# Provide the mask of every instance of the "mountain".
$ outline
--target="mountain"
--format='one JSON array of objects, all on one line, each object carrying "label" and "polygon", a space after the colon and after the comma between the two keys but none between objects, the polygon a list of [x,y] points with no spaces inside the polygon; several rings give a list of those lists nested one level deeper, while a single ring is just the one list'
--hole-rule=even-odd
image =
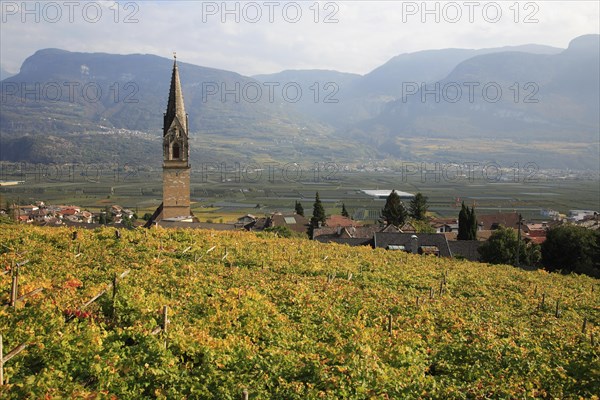
[{"label": "mountain", "polygon": [[[37,52],[25,61],[19,74],[10,78],[3,86],[4,94],[17,90],[13,96],[9,96],[8,104],[19,112],[32,107],[37,111],[63,114],[59,117],[52,115],[55,120],[61,120],[61,125],[47,123],[39,127],[52,132],[68,129],[75,130],[83,123],[135,130],[159,131],[161,127],[173,61],[152,55],[117,55],[98,53],[76,53],[55,49],[46,49]],[[255,130],[265,119],[290,117],[285,111],[278,110],[268,102],[267,96],[263,96],[256,102],[244,101],[241,95],[243,87],[249,83],[257,83],[252,79],[232,72],[203,67],[179,62],[187,108],[195,111],[190,114],[192,130],[207,132],[218,132],[225,135],[240,135],[240,126],[245,130]],[[2,128],[10,133],[21,116],[12,114],[10,109],[3,115]],[[20,84],[41,83],[38,90],[31,84],[32,94],[20,91]],[[235,90],[238,86],[238,98],[233,94],[221,101],[225,90]],[[74,113],[82,114],[86,119],[72,118]],[[50,104],[59,104],[49,110],[44,108]]]},{"label": "mountain", "polygon": [[[79,148],[85,134],[90,141],[111,151],[120,151],[120,141],[127,140],[131,135],[117,132],[123,130],[147,133],[159,138],[162,127],[162,118],[166,105],[173,61],[153,55],[119,55],[100,53],[78,53],[55,49],[45,49],[37,52],[24,61],[19,74],[3,81],[2,88],[3,107],[0,111],[0,128],[2,132],[2,159],[16,160],[23,154],[51,153],[69,147]],[[264,147],[278,146],[283,156],[303,156],[307,148],[310,152],[312,140],[318,140],[331,129],[306,117],[300,117],[290,103],[279,100],[270,101],[267,90],[260,82],[236,73],[179,62],[179,67],[192,136],[202,138],[204,142],[193,147],[194,152],[202,155],[204,160],[215,156],[213,138],[219,142],[222,155],[251,156],[268,153]],[[70,143],[28,152],[32,141],[39,147],[48,142],[49,136],[58,137]],[[156,160],[160,160],[160,145],[155,150]],[[240,150],[231,144],[241,142],[243,146]],[[6,148],[20,150],[10,152]],[[37,156],[28,160],[38,160]]]},{"label": "mountain", "polygon": [[[289,70],[278,73],[248,77],[232,72],[179,62],[186,107],[190,120],[193,163],[229,160],[233,162],[309,160],[344,162],[386,158],[414,161],[501,160],[512,165],[514,159],[540,162],[542,167],[597,168],[599,132],[599,35],[586,35],[573,40],[567,50],[535,45],[476,50],[468,49],[440,49],[400,55],[364,76],[328,70]],[[173,60],[151,55],[118,55],[99,53],[78,53],[46,48],[35,53],[23,63],[20,73],[2,82],[2,107],[0,111],[0,160],[46,162],[128,159],[141,163],[160,163],[160,136]],[[496,89],[501,89],[499,99],[493,99]]]},{"label": "mountain", "polygon": [[[573,40],[568,49],[558,54],[536,54],[517,52],[504,52],[477,56],[462,62],[446,77],[437,82],[439,90],[433,83],[413,94],[390,103],[382,113],[374,119],[359,124],[370,131],[375,125],[388,130],[391,136],[466,137],[481,137],[537,140],[564,139],[579,141],[592,141],[598,139],[599,79],[599,63],[600,35],[590,35]],[[472,87],[473,98],[468,97]]]},{"label": "mountain", "polygon": [[[347,127],[359,121],[372,118],[382,112],[387,104],[402,97],[403,87],[408,83],[434,82],[445,77],[460,63],[473,57],[480,55],[513,51],[537,54],[559,54],[563,49],[553,47],[532,44],[527,45],[482,49],[449,49],[429,50],[402,54],[394,57],[384,64],[364,76],[325,70],[305,70],[285,71],[274,74],[253,76],[261,82],[271,81],[278,82],[299,82],[303,88],[314,88],[315,83],[320,84],[320,92],[315,96],[316,89],[310,90],[298,104],[298,111],[339,128]],[[323,86],[330,82],[328,89]],[[328,101],[327,95],[329,95],[332,102]]]},{"label": "mountain", "polygon": [[451,49],[429,50],[398,55],[366,75],[356,82],[350,93],[356,97],[373,96],[385,96],[398,99],[401,95],[404,83],[409,82],[434,82],[444,78],[461,62],[479,55],[509,52],[522,52],[534,54],[557,54],[564,50],[548,46],[532,45],[525,45],[521,46],[511,46],[483,49]]}]

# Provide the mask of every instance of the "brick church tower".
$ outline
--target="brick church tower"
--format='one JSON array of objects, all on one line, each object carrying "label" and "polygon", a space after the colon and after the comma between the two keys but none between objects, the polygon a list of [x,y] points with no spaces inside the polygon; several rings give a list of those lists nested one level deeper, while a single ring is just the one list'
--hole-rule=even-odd
[{"label": "brick church tower", "polygon": [[190,203],[190,174],[188,134],[188,117],[185,111],[184,102],[176,58],[173,67],[167,111],[164,115],[163,136],[163,202],[162,219],[191,216]]},{"label": "brick church tower", "polygon": [[152,217],[145,226],[149,227],[154,223],[162,220],[175,218],[179,220],[189,221],[193,219],[190,207],[190,173],[189,154],[188,117],[185,111],[184,102],[177,62],[175,57],[172,73],[167,109],[164,114],[163,135],[163,202],[157,209]]}]

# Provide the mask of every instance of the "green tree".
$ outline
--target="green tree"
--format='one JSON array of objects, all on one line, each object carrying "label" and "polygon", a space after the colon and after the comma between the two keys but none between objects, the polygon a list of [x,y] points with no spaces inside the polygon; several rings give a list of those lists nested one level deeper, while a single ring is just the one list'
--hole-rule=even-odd
[{"label": "green tree", "polygon": [[134,217],[130,218],[128,216],[124,215],[121,220],[122,225],[127,228],[129,229],[133,228]]},{"label": "green tree", "polygon": [[470,210],[463,202],[461,206],[461,210],[458,217],[458,231],[457,240],[477,240],[477,221],[475,211],[473,206]]},{"label": "green tree", "polygon": [[583,273],[600,278],[600,231],[594,231],[573,225],[562,225],[548,230],[545,241],[541,247],[542,263],[546,269],[552,271],[561,270],[567,272]]},{"label": "green tree", "polygon": [[469,230],[469,234],[470,240],[477,240],[477,232],[478,230],[477,219],[474,207],[473,205],[469,213],[469,224],[468,226]]},{"label": "green tree", "polygon": [[277,226],[275,227],[271,227],[264,229],[264,232],[271,232],[275,234],[276,236],[285,238],[289,238],[293,236],[293,233],[289,227],[285,226]]},{"label": "green tree", "polygon": [[[513,265],[515,262],[517,245],[518,241],[517,232],[511,228],[501,227],[493,233],[488,240],[481,245],[478,250],[481,256],[481,261],[493,264],[506,264]],[[519,243],[519,265],[535,265],[539,263],[540,255],[539,246],[533,244],[527,245],[522,239]]]},{"label": "green tree", "polygon": [[458,231],[457,240],[467,240],[468,236],[468,223],[469,219],[468,214],[468,209],[463,202],[461,206],[461,209],[458,216]]},{"label": "green tree", "polygon": [[398,227],[403,225],[407,219],[408,213],[406,209],[401,201],[400,196],[393,190],[388,197],[385,205],[381,213],[382,219],[389,225],[394,225]]},{"label": "green tree", "polygon": [[413,220],[409,222],[415,227],[417,233],[436,233],[436,230],[426,221]]},{"label": "green tree", "polygon": [[112,215],[110,207],[106,206],[105,209],[100,212],[99,218],[98,220],[99,224],[108,224],[112,222],[113,222],[113,215]]},{"label": "green tree", "polygon": [[296,201],[295,204],[295,210],[296,214],[303,216],[304,216],[304,211],[303,207],[300,202]]},{"label": "green tree", "polygon": [[319,227],[319,225],[323,226],[326,221],[326,216],[325,211],[321,202],[320,197],[318,191],[316,194],[315,201],[313,207],[313,214],[310,221],[308,232],[309,237],[312,238],[313,233],[315,228]]},{"label": "green tree", "polygon": [[151,213],[146,212],[143,216],[142,219],[146,221],[147,221],[151,219],[153,214]]},{"label": "green tree", "polygon": [[428,198],[419,192],[413,198],[410,202],[409,206],[410,214],[413,219],[421,221],[426,219],[426,213],[428,209],[428,205],[427,202]]},{"label": "green tree", "polygon": [[341,215],[344,217],[350,218],[348,217],[350,217],[348,212],[346,208],[344,203],[342,203],[342,208]]}]

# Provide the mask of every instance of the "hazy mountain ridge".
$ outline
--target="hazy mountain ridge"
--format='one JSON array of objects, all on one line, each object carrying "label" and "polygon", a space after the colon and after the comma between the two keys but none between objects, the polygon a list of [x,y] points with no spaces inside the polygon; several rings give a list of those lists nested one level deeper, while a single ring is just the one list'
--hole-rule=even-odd
[{"label": "hazy mountain ridge", "polygon": [[483,49],[448,49],[430,50],[401,54],[394,57],[384,64],[363,76],[332,71],[315,70],[301,71],[285,71],[273,74],[255,76],[259,81],[276,80],[289,80],[294,78],[309,85],[315,82],[333,82],[338,88],[335,97],[339,102],[322,104],[318,108],[312,98],[306,97],[299,104],[299,111],[313,115],[341,129],[349,128],[355,123],[375,117],[383,111],[387,104],[402,97],[403,85],[414,82],[418,84],[433,82],[444,78],[461,62],[479,55],[515,51],[536,54],[559,54],[563,49],[547,46],[530,44],[526,45]]},{"label": "hazy mountain ridge", "polygon": [[[310,157],[321,159],[359,160],[363,157],[392,157],[406,159],[416,155],[465,157],[474,153],[467,145],[453,151],[417,152],[414,143],[406,145],[406,138],[434,138],[457,141],[464,139],[487,140],[511,140],[521,144],[549,140],[598,144],[598,35],[586,35],[573,40],[567,50],[535,45],[474,50],[466,49],[431,50],[397,56],[364,76],[328,70],[291,70],[248,77],[236,73],[179,62],[180,72],[192,136],[200,141],[192,149],[192,158],[215,158],[218,154],[253,159],[282,159]],[[35,162],[61,160],[64,153],[83,146],[104,146],[114,153],[135,151],[135,146],[123,142],[138,140],[135,135],[96,135],[121,129],[146,132],[155,137],[160,136],[173,60],[152,55],[118,55],[99,53],[75,53],[57,49],[45,49],[37,52],[24,62],[20,73],[2,82],[2,107],[0,114],[2,149],[0,160]],[[462,85],[466,82],[495,83],[504,90],[499,102],[482,101],[480,93],[469,103],[466,90],[460,102],[421,100],[421,92],[406,93],[406,85],[432,84]],[[36,83],[46,87],[50,98],[58,85],[62,90],[60,98],[53,101],[21,93],[22,84],[30,87]],[[549,162],[564,165],[577,164],[582,154],[550,155]],[[140,141],[141,162],[160,153],[151,141]],[[300,88],[302,94],[296,99],[282,98],[282,90],[287,83]],[[90,101],[79,91],[88,84],[88,98],[98,86],[103,94],[95,101]],[[275,97],[271,100],[266,82],[275,82]],[[90,159],[89,152],[75,151],[81,162]],[[513,99],[515,81],[518,85],[518,102]],[[256,88],[262,89],[262,95],[254,101]],[[596,161],[585,152],[586,164]],[[524,102],[525,98],[538,99],[538,103]],[[537,89],[525,85],[531,82],[537,84]]]},{"label": "hazy mountain ridge", "polygon": [[[100,53],[75,53],[54,49],[46,49],[37,52],[25,61],[19,74],[2,83],[4,94],[16,88],[10,84],[41,83],[43,87],[37,91],[39,98],[23,103],[22,98],[31,100],[32,96],[19,91],[13,96],[8,96],[8,114],[14,106],[19,109],[36,108],[57,101],[49,101],[60,91],[60,103],[65,103],[87,115],[87,119],[110,127],[159,132],[162,126],[162,115],[166,104],[173,61],[153,55],[116,55]],[[222,101],[222,91],[234,89],[256,81],[233,72],[198,66],[180,62],[179,67],[192,131],[212,132],[217,131],[226,135],[239,135],[240,124],[246,130],[256,129],[263,121],[271,119],[284,119],[287,123],[294,112],[277,103],[270,104],[267,96],[263,96],[255,102],[245,101],[241,96],[238,102],[234,95],[229,95]],[[3,115],[2,128],[9,133],[12,129],[10,123],[15,120]],[[75,129],[82,121],[74,120]],[[44,97],[44,86],[49,89]],[[95,91],[96,86],[100,87],[100,92]],[[306,124],[304,119],[297,124]]]},{"label": "hazy mountain ridge", "polygon": [[[384,111],[374,119],[360,123],[357,130],[367,133],[376,125],[392,137],[418,136],[443,137],[509,138],[516,140],[565,140],[581,142],[597,142],[599,129],[599,61],[600,35],[576,38],[566,50],[554,55],[507,52],[482,55],[468,59],[457,65],[447,77],[439,81],[439,102],[434,95],[421,90],[405,98],[389,103]],[[471,102],[467,83],[471,82],[479,84],[473,91],[474,96]],[[443,88],[459,86],[461,90],[454,92],[450,89],[445,95]],[[491,88],[491,92],[483,93],[487,84]],[[426,90],[430,91],[436,86],[427,84]],[[454,102],[456,96],[459,100]]]},{"label": "hazy mountain ridge", "polygon": [[[166,108],[173,60],[152,55],[118,55],[99,53],[75,53],[57,49],[45,49],[37,52],[24,62],[20,73],[2,82],[2,108],[0,112],[0,127],[3,150],[0,159],[19,161],[15,157],[22,156],[24,161],[45,162],[50,158],[59,159],[68,149],[93,144],[95,132],[109,132],[120,129],[148,132],[158,137],[162,133],[163,114]],[[246,85],[256,88],[260,82],[236,73],[178,62],[186,106],[190,121],[191,136],[217,136],[225,142],[246,140],[246,148],[237,154],[251,154],[264,153],[263,147],[276,145],[281,140],[292,142],[291,149],[301,154],[304,143],[332,131],[328,127],[304,116],[299,116],[291,105],[276,99],[271,102],[266,91],[259,97],[243,90]],[[95,145],[109,148],[118,155],[126,146],[122,142],[136,139],[127,135],[97,135]],[[197,146],[191,151],[214,156],[214,149]],[[76,152],[73,156],[78,161],[87,161],[90,157],[86,153]],[[148,159],[148,145],[142,145],[140,151],[147,154],[142,159]],[[49,136],[60,137],[63,139],[48,141]],[[86,133],[80,138],[72,133]],[[33,150],[32,143],[39,147]]]}]

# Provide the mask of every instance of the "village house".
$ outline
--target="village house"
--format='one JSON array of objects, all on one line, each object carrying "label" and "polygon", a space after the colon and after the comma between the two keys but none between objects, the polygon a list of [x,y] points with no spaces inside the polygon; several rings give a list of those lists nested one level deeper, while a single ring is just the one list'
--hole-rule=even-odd
[{"label": "village house", "polygon": [[[336,226],[328,226],[316,228],[313,231],[313,235],[312,239],[317,240],[324,243],[332,241],[337,241],[339,239],[372,239],[375,233],[383,229],[379,226],[373,225],[371,226],[342,227]],[[391,229],[397,229],[390,224]],[[356,242],[355,240],[350,242]]]},{"label": "village house", "polygon": [[433,218],[430,222],[430,227],[434,228],[436,233],[457,232],[458,230],[458,220],[455,218]]},{"label": "village house", "polygon": [[257,217],[251,214],[246,214],[245,216],[238,218],[235,224],[235,226],[241,228],[246,226],[254,222],[256,222],[257,218]]},{"label": "village house", "polygon": [[383,248],[387,250],[404,251],[410,253],[424,255],[432,255],[440,257],[452,257],[452,253],[449,246],[448,242],[443,234],[435,233],[422,233],[418,234],[410,233],[404,233],[378,232],[374,234],[373,243],[373,248]]},{"label": "village house", "polygon": [[478,215],[477,219],[480,230],[495,230],[501,227],[501,226],[509,228],[518,229],[519,225],[519,215],[517,212],[503,213],[498,212],[494,214]]},{"label": "village house", "polygon": [[266,224],[266,228],[273,227],[286,227],[295,232],[302,233],[307,233],[309,225],[309,220],[305,217],[298,214],[291,214],[273,213],[268,219]]},{"label": "village house", "polygon": [[478,240],[448,240],[449,247],[453,257],[456,258],[479,262],[481,259],[478,249],[480,248],[484,241]]},{"label": "village house", "polygon": [[589,210],[569,210],[568,213],[568,220],[572,222],[578,221],[582,221],[587,218],[590,217],[592,218],[599,213],[595,212],[597,211]]},{"label": "village house", "polygon": [[30,213],[39,209],[39,207],[35,205],[22,205],[18,206],[18,212],[20,216],[27,215],[28,217]]},{"label": "village house", "polygon": [[243,224],[243,228],[248,231],[261,231],[265,229],[269,220],[267,217],[261,217],[244,225]]}]

